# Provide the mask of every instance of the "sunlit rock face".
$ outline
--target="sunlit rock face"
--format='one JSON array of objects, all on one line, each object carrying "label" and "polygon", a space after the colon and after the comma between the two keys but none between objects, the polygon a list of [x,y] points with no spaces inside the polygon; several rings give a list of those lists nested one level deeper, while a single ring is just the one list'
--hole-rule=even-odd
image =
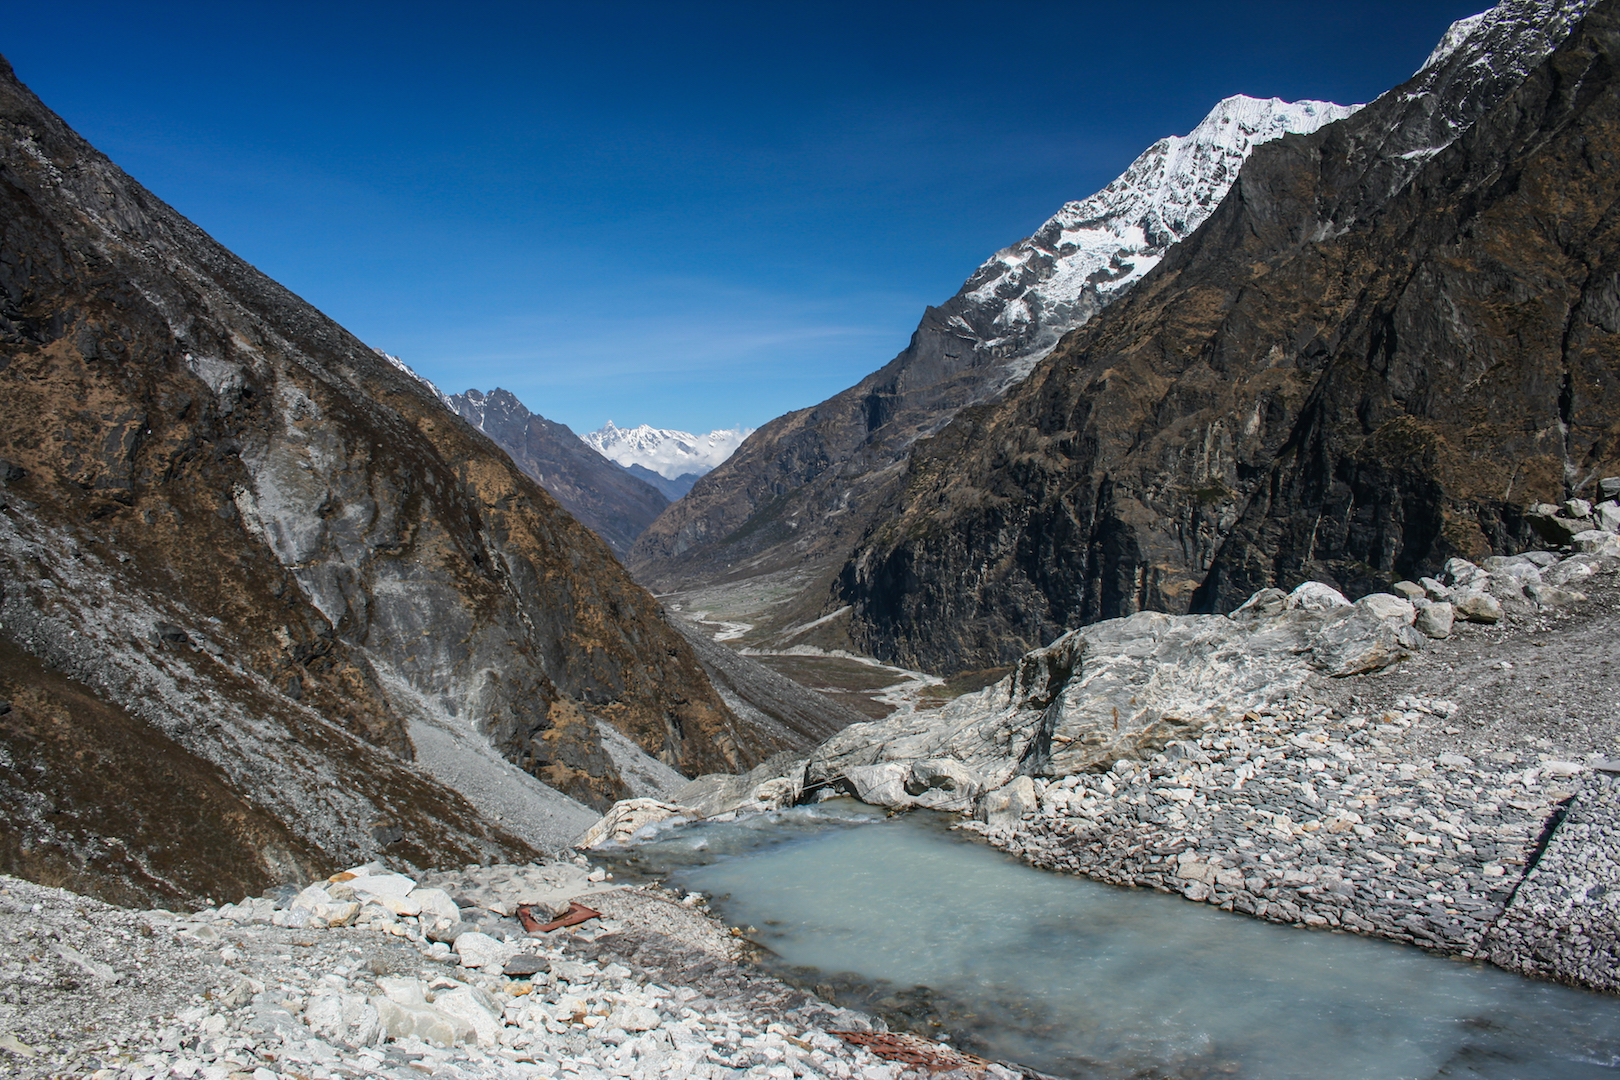
[{"label": "sunlit rock face", "polygon": [[574,517],[599,535],[621,559],[627,555],[634,541],[667,505],[670,499],[659,490],[608,459],[565,426],[530,411],[511,393],[500,388],[486,394],[475,389],[446,398],[452,409],[505,450],[526,474],[536,481]]}]

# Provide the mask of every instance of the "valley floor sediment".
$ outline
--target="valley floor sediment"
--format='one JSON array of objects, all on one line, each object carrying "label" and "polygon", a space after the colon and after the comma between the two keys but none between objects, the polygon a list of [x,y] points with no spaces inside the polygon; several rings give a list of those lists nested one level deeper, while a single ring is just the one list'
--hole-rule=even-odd
[{"label": "valley floor sediment", "polygon": [[[574,863],[398,874],[368,865],[311,886],[188,914],[119,909],[64,891],[0,877],[0,1065],[24,1080],[68,1075],[113,1080],[331,1080],[336,1077],[747,1077],[751,1080],[919,1080],[924,1074],[833,1035],[883,1026],[774,979],[749,963],[744,943],[700,906],[656,888],[618,889]],[[1149,757],[1033,785],[1036,809],[1006,827],[964,823],[1037,867],[1158,890],[1274,922],[1387,938],[1598,991],[1620,991],[1620,767],[1607,756],[1620,748],[1612,641],[1620,627],[1620,584],[1608,570],[1584,585],[1589,597],[1567,610],[1537,612],[1491,627],[1467,626],[1381,673],[1315,681],[1306,691],[1206,729]],[[579,896],[605,916],[571,930],[532,935],[509,916],[521,899],[562,906]],[[956,1075],[1013,1077],[1015,1070],[962,1059]]]}]

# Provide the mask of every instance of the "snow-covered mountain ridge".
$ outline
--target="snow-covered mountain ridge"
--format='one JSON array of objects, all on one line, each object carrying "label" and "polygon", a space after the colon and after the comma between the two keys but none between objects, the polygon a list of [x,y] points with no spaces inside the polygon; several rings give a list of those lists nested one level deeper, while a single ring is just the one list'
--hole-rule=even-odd
[{"label": "snow-covered mountain ridge", "polygon": [[1419,143],[1400,155],[1410,171],[1454,141],[1477,119],[1477,101],[1497,99],[1511,86],[1516,86],[1560,44],[1596,0],[1506,0],[1491,9],[1454,22],[1414,76],[1420,81],[1390,92],[1422,106],[1428,113],[1427,130],[1415,126],[1408,135]]},{"label": "snow-covered mountain ridge", "polygon": [[1163,138],[1145,150],[1113,183],[1088,198],[1067,203],[1032,236],[996,253],[977,270],[960,291],[949,325],[978,349],[1004,361],[1010,382],[1022,378],[1066,331],[1076,328],[1156,266],[1168,248],[1197,228],[1223,199],[1253,147],[1287,134],[1306,134],[1355,112],[1359,107],[1316,101],[1290,102],[1237,95],[1221,101],[1188,135]]},{"label": "snow-covered mountain ridge", "polygon": [[1417,72],[1423,72],[1438,68],[1461,48],[1471,54],[1468,67],[1493,66],[1497,73],[1522,79],[1567,37],[1573,24],[1590,9],[1595,0],[1505,0],[1495,8],[1455,21]]},{"label": "snow-covered mountain ridge", "polygon": [[718,429],[701,436],[678,430],[654,428],[646,424],[628,429],[618,428],[610,419],[601,429],[582,435],[581,439],[602,455],[624,467],[639,465],[671,480],[687,476],[706,474],[729,457],[754,428]]}]

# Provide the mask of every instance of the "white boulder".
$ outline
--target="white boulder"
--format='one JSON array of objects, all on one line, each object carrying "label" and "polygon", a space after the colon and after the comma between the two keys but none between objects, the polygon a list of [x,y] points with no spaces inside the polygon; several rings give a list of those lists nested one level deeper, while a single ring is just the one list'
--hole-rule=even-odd
[{"label": "white boulder", "polygon": [[686,807],[649,798],[639,798],[617,801],[603,817],[588,829],[573,846],[580,849],[590,849],[612,844],[622,844],[645,826],[678,817],[692,817],[691,811]]},{"label": "white boulder", "polygon": [[476,931],[467,931],[457,936],[452,946],[463,967],[498,970],[517,952],[516,948],[489,935]]}]

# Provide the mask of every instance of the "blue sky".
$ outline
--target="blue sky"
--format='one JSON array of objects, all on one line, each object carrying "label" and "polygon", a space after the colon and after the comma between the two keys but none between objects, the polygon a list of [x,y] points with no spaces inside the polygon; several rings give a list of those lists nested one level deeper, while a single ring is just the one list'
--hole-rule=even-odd
[{"label": "blue sky", "polygon": [[1185,132],[1227,94],[1365,101],[1410,76],[1451,21],[1489,5],[1473,2],[1267,3],[636,3],[89,3],[14,4],[0,30],[0,49],[43,100],[128,172],[239,254],[372,344],[397,354],[448,391],[505,386],[534,410],[584,433],[611,420],[696,430],[761,422],[828,397],[891,359],[905,344],[926,304],[942,302],[992,252],[1029,234],[1063,203],[1101,188],[1158,137]]}]

